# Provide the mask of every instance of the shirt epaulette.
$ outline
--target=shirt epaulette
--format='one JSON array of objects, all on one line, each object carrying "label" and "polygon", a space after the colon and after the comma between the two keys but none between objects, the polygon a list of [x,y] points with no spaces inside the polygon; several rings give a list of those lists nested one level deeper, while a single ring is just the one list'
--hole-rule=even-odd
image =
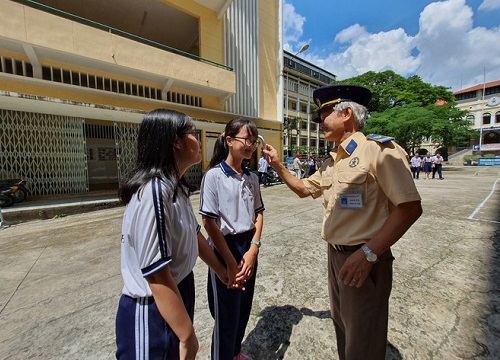
[{"label": "shirt epaulette", "polygon": [[385,143],[395,139],[394,138],[394,137],[385,136],[383,135],[374,134],[370,134],[365,137],[368,139],[376,141],[380,143]]},{"label": "shirt epaulette", "polygon": [[345,149],[347,153],[352,154],[353,151],[357,148],[358,144],[353,140],[351,140],[348,145],[347,145]]}]

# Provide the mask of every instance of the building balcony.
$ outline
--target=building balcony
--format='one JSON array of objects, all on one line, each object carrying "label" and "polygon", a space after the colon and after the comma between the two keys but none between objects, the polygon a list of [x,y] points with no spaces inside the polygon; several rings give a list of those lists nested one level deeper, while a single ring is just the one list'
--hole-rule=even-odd
[{"label": "building balcony", "polygon": [[[51,96],[64,99],[64,94],[78,91],[85,93],[90,89],[107,90],[115,94],[134,95],[157,100],[172,101],[173,97],[193,98],[187,105],[221,110],[225,101],[236,92],[235,75],[231,68],[169,46],[128,33],[89,21],[89,26],[82,19],[74,20],[59,15],[57,11],[51,13],[16,2],[5,0],[0,0],[1,13],[7,14],[0,23],[0,56],[2,56],[1,83],[0,90],[20,92],[19,88],[25,90],[25,95],[42,96]],[[62,84],[77,85],[80,89],[72,87],[73,91],[44,92],[49,86],[52,90]],[[5,58],[12,59],[12,64],[7,66]],[[104,105],[108,94],[103,94]],[[17,65],[23,69],[11,69]]]}]

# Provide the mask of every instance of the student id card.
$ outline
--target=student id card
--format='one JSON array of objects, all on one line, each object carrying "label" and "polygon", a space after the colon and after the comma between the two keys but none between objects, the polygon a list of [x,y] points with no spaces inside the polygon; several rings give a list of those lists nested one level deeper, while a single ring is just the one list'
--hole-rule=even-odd
[{"label": "student id card", "polygon": [[339,195],[340,199],[340,206],[341,208],[345,208],[358,209],[363,208],[362,194],[358,193],[348,193],[346,194],[341,194]]}]

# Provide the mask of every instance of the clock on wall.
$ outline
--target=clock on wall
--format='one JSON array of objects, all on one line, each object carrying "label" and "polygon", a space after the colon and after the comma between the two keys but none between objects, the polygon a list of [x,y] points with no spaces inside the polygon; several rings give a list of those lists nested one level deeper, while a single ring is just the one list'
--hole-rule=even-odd
[{"label": "clock on wall", "polygon": [[488,106],[494,106],[500,104],[500,97],[493,97],[489,99],[487,103]]}]

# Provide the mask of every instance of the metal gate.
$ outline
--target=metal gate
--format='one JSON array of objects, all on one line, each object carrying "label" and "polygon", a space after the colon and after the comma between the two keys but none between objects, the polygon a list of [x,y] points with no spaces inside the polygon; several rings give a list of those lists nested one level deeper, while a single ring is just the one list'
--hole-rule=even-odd
[{"label": "metal gate", "polygon": [[[115,136],[117,155],[118,179],[121,182],[126,174],[134,167],[137,156],[137,141],[140,124],[126,123],[114,123],[115,129]],[[202,177],[202,164],[198,164],[193,166],[186,172],[185,177],[188,182],[193,185],[200,186]],[[197,131],[195,135],[200,139],[201,135],[200,131]]]},{"label": "metal gate", "polygon": [[23,112],[0,109],[0,179],[21,178],[28,180],[28,187],[32,196],[80,193],[88,191],[85,140],[83,128],[83,119],[67,116]]}]

